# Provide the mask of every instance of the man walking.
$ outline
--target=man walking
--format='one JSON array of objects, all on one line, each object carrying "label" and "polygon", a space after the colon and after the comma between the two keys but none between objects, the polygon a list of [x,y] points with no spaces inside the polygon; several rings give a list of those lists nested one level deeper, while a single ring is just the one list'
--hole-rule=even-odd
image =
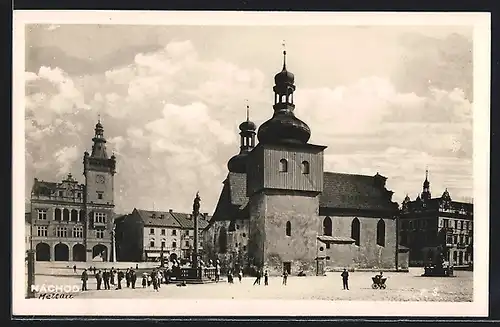
[{"label": "man walking", "polygon": [[124,276],[123,272],[118,269],[117,272],[117,277],[118,285],[117,289],[122,289],[121,284],[121,282],[124,277]]},{"label": "man walking", "polygon": [[111,285],[115,285],[115,279],[116,271],[114,267],[112,267],[110,271],[110,283]]},{"label": "man walking", "polygon": [[268,277],[268,272],[269,271],[265,270],[264,277],[265,286],[268,286],[268,278],[269,276]]},{"label": "man walking", "polygon": [[102,277],[101,272],[102,271],[98,270],[95,275],[96,280],[97,284],[97,290],[101,290],[102,281]]},{"label": "man walking", "polygon": [[127,285],[125,286],[130,287],[130,270],[128,267],[125,274],[126,284]]},{"label": "man walking", "polygon": [[287,280],[288,274],[287,270],[284,270],[283,273],[283,280],[282,284],[285,285],[287,285]]},{"label": "man walking", "polygon": [[85,291],[89,290],[87,288],[87,284],[88,276],[87,269],[83,269],[85,270],[83,271],[81,276],[82,284],[82,291]]},{"label": "man walking", "polygon": [[130,273],[131,283],[132,289],[135,289],[136,280],[137,280],[136,272],[133,270],[132,269]]},{"label": "man walking", "polygon": [[109,284],[110,278],[110,272],[107,271],[107,269],[104,269],[102,276],[103,276],[104,286],[105,290],[109,290],[110,288],[110,282]]},{"label": "man walking", "polygon": [[77,268],[75,264],[73,267],[74,274],[75,273],[77,272]]},{"label": "man walking", "polygon": [[260,284],[261,277],[261,273],[260,269],[257,269],[256,275],[256,279],[253,284],[254,285],[258,284],[259,286]]},{"label": "man walking", "polygon": [[344,269],[341,275],[343,282],[343,290],[349,290],[348,283],[349,274],[345,268]]}]

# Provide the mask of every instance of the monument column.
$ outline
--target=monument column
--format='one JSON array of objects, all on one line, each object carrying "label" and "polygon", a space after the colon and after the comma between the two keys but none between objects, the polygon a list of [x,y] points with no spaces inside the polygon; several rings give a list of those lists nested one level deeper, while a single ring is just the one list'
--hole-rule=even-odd
[{"label": "monument column", "polygon": [[[194,200],[193,207],[194,230],[194,246],[192,264],[193,262],[192,267],[196,269],[197,275],[198,275],[199,262],[198,261],[198,218],[201,200],[198,191]],[[202,276],[198,276],[199,278]]]}]

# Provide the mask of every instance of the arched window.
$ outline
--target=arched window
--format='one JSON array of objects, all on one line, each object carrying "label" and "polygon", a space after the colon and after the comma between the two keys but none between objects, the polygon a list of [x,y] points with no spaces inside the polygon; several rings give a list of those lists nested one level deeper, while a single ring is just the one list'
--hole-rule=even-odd
[{"label": "arched window", "polygon": [[310,166],[308,161],[303,161],[302,164],[302,173],[305,174],[309,174],[310,170]]},{"label": "arched window", "polygon": [[70,211],[68,209],[64,209],[63,212],[63,221],[70,221]]},{"label": "arched window", "polygon": [[75,221],[74,222],[78,221],[78,211],[74,209],[72,209],[71,212],[71,221]]},{"label": "arched window", "polygon": [[227,251],[227,233],[225,228],[223,227],[222,227],[219,234],[219,252],[222,253],[226,253]]},{"label": "arched window", "polygon": [[61,213],[61,209],[57,208],[55,209],[54,220],[58,221],[62,220]]},{"label": "arched window", "polygon": [[79,213],[79,221],[85,221],[85,212],[84,210],[80,210]]},{"label": "arched window", "polygon": [[332,236],[332,221],[330,217],[325,217],[324,221],[323,222],[323,235]]},{"label": "arched window", "polygon": [[351,238],[354,239],[356,245],[359,246],[360,244],[360,223],[358,219],[359,218],[354,218],[351,224]]},{"label": "arched window", "polygon": [[385,246],[385,222],[381,219],[380,219],[377,224],[377,244],[380,246]]},{"label": "arched window", "polygon": [[279,171],[282,172],[287,172],[288,170],[288,164],[286,159],[282,159],[280,160],[280,164]]},{"label": "arched window", "polygon": [[291,236],[291,223],[292,222],[288,221],[286,223],[286,236]]}]

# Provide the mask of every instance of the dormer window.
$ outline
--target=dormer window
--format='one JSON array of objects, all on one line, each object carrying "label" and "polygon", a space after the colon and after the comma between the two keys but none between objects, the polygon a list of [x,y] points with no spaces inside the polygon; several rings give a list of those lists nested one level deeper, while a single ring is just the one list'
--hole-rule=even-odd
[{"label": "dormer window", "polygon": [[287,172],[288,170],[288,163],[286,159],[281,159],[279,163],[279,171],[282,172]]},{"label": "dormer window", "polygon": [[156,218],[156,214],[154,212],[152,215],[153,220],[154,219]]},{"label": "dormer window", "polygon": [[164,214],[161,214],[160,217],[162,219],[164,219]]}]

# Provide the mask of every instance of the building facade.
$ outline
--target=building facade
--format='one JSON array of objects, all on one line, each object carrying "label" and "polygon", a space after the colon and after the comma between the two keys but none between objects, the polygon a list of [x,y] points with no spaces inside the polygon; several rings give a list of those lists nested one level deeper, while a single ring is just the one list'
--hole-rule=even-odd
[{"label": "building facade", "polygon": [[[131,213],[123,216],[116,219],[116,233],[117,255],[118,261],[131,261],[135,262],[148,261],[159,261],[163,253],[164,259],[174,260],[179,259],[190,260],[193,247],[194,247],[194,221],[189,214],[180,213],[169,210],[168,212],[162,211],[154,211],[138,209],[134,209]],[[200,232],[207,224],[207,213],[199,216],[199,220]],[[203,243],[200,237],[199,248],[202,250]]]},{"label": "building facade", "polygon": [[441,196],[436,198],[431,198],[430,185],[427,172],[422,193],[412,202],[407,195],[402,204],[401,215],[399,227],[399,236],[401,243],[410,249],[410,266],[421,266],[442,259],[456,267],[471,266],[473,262],[473,204],[456,201],[453,201],[447,189],[443,192]]},{"label": "building facade", "polygon": [[35,177],[30,200],[30,220],[31,234],[30,247],[36,251],[36,261],[90,261],[94,260],[107,261],[112,258],[112,235],[114,212],[114,179],[116,163],[115,155],[108,157],[106,149],[106,141],[103,127],[99,121],[95,127],[95,134],[91,154],[85,151],[83,161],[83,173],[85,181],[82,185],[70,174],[61,182],[50,182],[39,180]]},{"label": "building facade", "polygon": [[[385,188],[386,178],[380,175],[368,176],[324,172],[323,165],[325,146],[308,143],[311,132],[307,124],[294,115],[294,75],[287,70],[285,62],[282,71],[275,76],[273,116],[256,130],[256,125],[248,119],[239,126],[241,139],[240,152],[228,161],[229,172],[213,216],[205,232],[208,259],[218,259],[226,266],[242,265],[251,269],[266,269],[272,274],[281,274],[284,269],[293,274],[303,271],[311,273],[337,268],[397,269],[399,252],[396,240],[397,236],[396,219],[398,212],[398,205],[392,201],[392,192]],[[260,143],[255,142],[256,133]]]}]

